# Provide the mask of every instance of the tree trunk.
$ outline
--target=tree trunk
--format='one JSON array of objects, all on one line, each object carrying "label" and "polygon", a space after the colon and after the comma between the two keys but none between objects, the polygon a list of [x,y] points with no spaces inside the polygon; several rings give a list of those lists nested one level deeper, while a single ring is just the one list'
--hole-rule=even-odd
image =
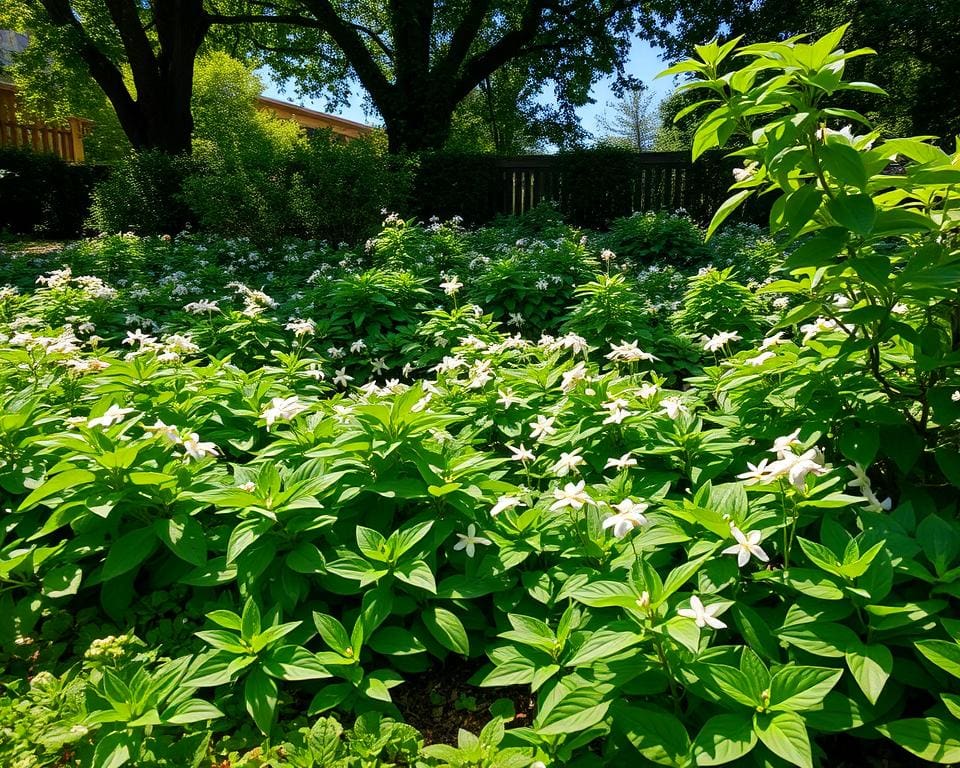
[{"label": "tree trunk", "polygon": [[393,108],[381,109],[388,137],[388,149],[391,154],[436,150],[441,150],[450,136],[454,107],[442,100],[434,99],[419,99],[398,104]]}]

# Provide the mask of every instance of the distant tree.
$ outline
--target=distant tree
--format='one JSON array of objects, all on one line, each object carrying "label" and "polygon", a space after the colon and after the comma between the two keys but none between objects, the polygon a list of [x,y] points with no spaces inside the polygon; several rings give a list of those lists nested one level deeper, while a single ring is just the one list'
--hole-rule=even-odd
[{"label": "distant tree", "polygon": [[696,130],[697,120],[692,117],[681,118],[680,122],[675,122],[675,117],[684,107],[694,104],[700,97],[695,93],[674,90],[663,99],[658,106],[658,128],[653,143],[653,150],[658,151],[674,151],[689,150],[692,146],[693,136]]},{"label": "distant tree", "polygon": [[454,112],[450,136],[444,147],[448,149],[497,153],[506,155],[540,151],[548,144],[564,148],[583,141],[586,135],[578,120],[566,111],[555,106],[541,103],[539,86],[526,69],[515,65],[506,65],[485,80],[459,104]]},{"label": "distant tree", "polygon": [[611,117],[605,113],[599,117],[597,121],[604,134],[603,138],[609,143],[618,143],[637,150],[649,150],[653,145],[659,126],[659,120],[653,101],[654,95],[648,91],[645,85],[641,85],[625,90],[619,99],[606,105],[613,112]]}]

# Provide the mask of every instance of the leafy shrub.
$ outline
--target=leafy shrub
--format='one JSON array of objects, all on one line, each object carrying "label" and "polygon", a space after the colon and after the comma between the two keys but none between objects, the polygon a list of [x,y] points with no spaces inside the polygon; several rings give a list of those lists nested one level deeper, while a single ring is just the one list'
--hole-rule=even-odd
[{"label": "leafy shrub", "polygon": [[74,237],[83,233],[89,208],[91,191],[96,181],[105,175],[106,169],[98,166],[69,164],[51,154],[30,152],[5,147],[0,149],[0,231],[49,237]]},{"label": "leafy shrub", "polygon": [[689,285],[683,296],[680,308],[671,317],[672,324],[677,332],[695,336],[711,336],[725,331],[738,333],[742,338],[752,341],[757,339],[767,324],[764,317],[764,304],[747,288],[736,281],[733,267],[722,270],[706,269],[688,279]]},{"label": "leafy shrub", "polygon": [[611,222],[609,231],[601,240],[601,246],[614,252],[622,264],[633,272],[653,263],[665,266],[682,267],[701,264],[708,253],[703,244],[702,233],[696,224],[684,215],[662,212],[636,213]]},{"label": "leafy shrub", "polygon": [[95,186],[91,208],[91,224],[102,233],[133,232],[139,234],[171,234],[181,231],[193,221],[193,213],[181,197],[184,181],[195,169],[193,161],[186,157],[173,157],[160,151],[142,151],[138,153],[131,153],[112,167],[108,176]]}]

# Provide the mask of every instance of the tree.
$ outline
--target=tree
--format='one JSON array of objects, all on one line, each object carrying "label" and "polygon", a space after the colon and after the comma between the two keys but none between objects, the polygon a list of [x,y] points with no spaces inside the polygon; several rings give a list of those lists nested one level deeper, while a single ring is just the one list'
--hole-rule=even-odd
[{"label": "tree", "polygon": [[646,86],[642,85],[627,89],[618,100],[607,106],[614,111],[611,118],[605,114],[598,117],[598,124],[606,134],[603,138],[609,141],[612,140],[637,150],[649,150],[653,145],[659,126],[659,121],[653,105],[653,94],[647,92]]},{"label": "tree", "polygon": [[21,0],[3,13],[3,24],[27,32],[32,40],[27,49],[35,62],[50,60],[69,68],[82,67],[97,84],[112,106],[120,126],[135,150],[154,149],[173,154],[190,152],[193,124],[190,106],[195,59],[210,27],[210,18],[203,6],[203,0],[154,0],[150,4],[132,0]]},{"label": "tree", "polygon": [[538,84],[528,70],[515,64],[507,64],[487,78],[456,107],[453,117],[451,133],[444,148],[451,150],[498,153],[502,155],[518,154],[539,151],[547,144],[566,147],[580,143],[586,135],[578,120],[562,109],[540,102]]},{"label": "tree", "polygon": [[854,59],[847,68],[852,77],[876,83],[887,91],[888,97],[861,95],[850,104],[893,135],[935,135],[950,138],[960,131],[960,11],[958,0],[920,0],[905,3],[900,0],[725,0],[692,1],[680,6],[669,0],[653,0],[652,11],[660,13],[669,23],[656,30],[657,42],[666,48],[669,59],[686,56],[694,44],[702,43],[721,33],[724,38],[743,34],[746,41],[781,38],[804,33],[819,36],[844,23],[852,22],[844,42],[847,49],[870,47],[879,55]]},{"label": "tree", "polygon": [[325,94],[333,104],[348,96],[350,78],[357,78],[385,123],[391,151],[438,149],[448,140],[456,107],[509,63],[525,68],[538,86],[553,82],[559,111],[572,115],[574,106],[589,101],[589,87],[600,74],[614,74],[626,81],[623,65],[637,20],[637,0],[392,0],[382,3],[348,0],[226,0],[222,13],[210,15],[215,24],[237,26],[237,31],[218,32],[222,37],[233,36],[231,44],[238,45],[248,25],[254,25],[246,40],[249,50],[262,54],[280,78],[294,80],[302,93]]}]

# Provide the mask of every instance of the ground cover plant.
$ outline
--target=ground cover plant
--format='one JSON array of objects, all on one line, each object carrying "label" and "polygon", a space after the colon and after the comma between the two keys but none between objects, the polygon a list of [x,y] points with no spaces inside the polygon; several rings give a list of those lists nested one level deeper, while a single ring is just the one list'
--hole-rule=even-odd
[{"label": "ground cover plant", "polygon": [[[0,291],[0,487],[3,525],[0,543],[0,764],[21,766],[405,766],[798,765],[949,763],[960,761],[960,535],[956,509],[960,479],[960,251],[951,188],[960,181],[960,159],[918,139],[882,139],[841,103],[844,90],[872,88],[844,80],[843,29],[824,38],[751,46],[711,43],[678,67],[708,94],[695,152],[723,145],[740,131],[744,165],[711,231],[749,194],[773,197],[770,239],[731,229],[704,244],[682,221],[629,220],[601,235],[573,231],[540,210],[533,219],[467,233],[454,221],[421,225],[387,215],[382,232],[360,249],[293,240],[264,251],[240,239],[104,237],[48,252],[9,251]],[[652,246],[679,232],[697,248],[684,264],[658,265]],[[754,272],[737,275],[737,253],[743,251]],[[621,257],[612,246],[618,237],[633,250]]]}]

